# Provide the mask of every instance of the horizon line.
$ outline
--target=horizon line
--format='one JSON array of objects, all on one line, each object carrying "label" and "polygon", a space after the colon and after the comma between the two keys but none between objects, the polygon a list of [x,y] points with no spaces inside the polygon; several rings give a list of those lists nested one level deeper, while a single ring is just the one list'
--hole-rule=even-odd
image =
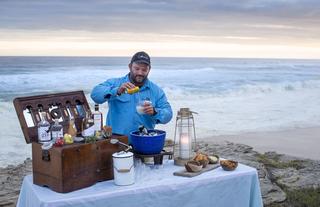
[{"label": "horizon line", "polygon": [[[214,56],[216,57],[210,56],[163,56],[151,56],[151,60],[153,58],[181,58],[188,59],[186,58],[201,59],[264,59],[283,60],[320,60],[320,58],[304,58],[286,57],[281,57],[277,58],[271,57],[235,57],[237,56],[231,57],[224,57]],[[104,58],[108,57],[117,58],[130,58],[133,56],[116,56],[98,55],[100,56],[84,55],[79,56],[71,55],[24,55],[0,55],[0,58],[9,57],[27,57],[25,58],[32,57],[61,57],[80,58],[88,58],[92,57]]]}]

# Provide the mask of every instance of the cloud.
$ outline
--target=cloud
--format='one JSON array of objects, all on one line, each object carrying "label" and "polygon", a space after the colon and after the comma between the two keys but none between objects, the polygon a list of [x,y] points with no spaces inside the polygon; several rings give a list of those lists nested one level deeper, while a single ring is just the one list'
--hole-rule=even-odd
[{"label": "cloud", "polygon": [[60,29],[116,31],[144,31],[153,30],[157,32],[166,31],[181,32],[192,32],[193,29],[209,30],[215,28],[220,29],[225,24],[228,28],[228,24],[234,25],[245,22],[260,24],[264,23],[271,24],[277,21],[283,24],[286,22],[294,25],[295,19],[307,23],[319,23],[320,19],[320,2],[315,0],[300,1],[294,0],[289,1],[279,0],[245,0],[215,1],[204,0],[196,2],[189,0],[135,0],[131,1],[117,0],[104,1],[102,0],[94,0],[90,1],[84,0],[58,0],[54,1],[48,0],[0,0],[0,28],[28,29]]},{"label": "cloud", "polygon": [[57,38],[61,39],[65,38],[80,41],[99,41],[103,42],[108,40],[141,42],[146,41],[152,42],[167,41],[184,41],[217,42],[226,41],[233,44],[261,44],[291,44],[320,45],[320,1],[316,0],[219,0],[200,0],[196,2],[192,0],[82,0],[0,0],[0,39],[11,39],[15,37],[19,39],[43,39],[47,37],[51,40]]}]

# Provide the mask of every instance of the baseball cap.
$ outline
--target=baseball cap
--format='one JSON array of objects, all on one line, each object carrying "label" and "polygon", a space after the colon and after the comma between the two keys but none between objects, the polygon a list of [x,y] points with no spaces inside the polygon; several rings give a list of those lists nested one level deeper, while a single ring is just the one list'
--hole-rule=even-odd
[{"label": "baseball cap", "polygon": [[131,65],[133,62],[138,63],[143,63],[149,65],[151,64],[150,57],[146,52],[142,51],[135,53],[132,58],[131,61]]}]

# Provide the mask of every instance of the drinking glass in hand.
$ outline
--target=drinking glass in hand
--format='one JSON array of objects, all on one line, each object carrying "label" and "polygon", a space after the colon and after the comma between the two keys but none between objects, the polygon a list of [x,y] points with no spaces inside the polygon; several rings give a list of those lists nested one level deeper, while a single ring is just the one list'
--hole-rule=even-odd
[{"label": "drinking glass in hand", "polygon": [[145,108],[145,106],[153,104],[152,103],[152,102],[148,100],[141,100],[143,101],[139,101],[136,107],[137,112],[140,114],[145,114],[144,110]]}]

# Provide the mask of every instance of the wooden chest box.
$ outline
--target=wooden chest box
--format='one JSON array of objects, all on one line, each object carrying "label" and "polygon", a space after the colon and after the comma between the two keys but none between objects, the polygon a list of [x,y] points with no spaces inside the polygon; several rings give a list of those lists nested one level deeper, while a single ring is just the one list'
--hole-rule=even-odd
[{"label": "wooden chest box", "polygon": [[[43,150],[38,142],[37,125],[40,120],[39,110],[47,112],[47,119],[52,124],[54,118],[59,118],[59,122],[63,126],[65,134],[68,127],[70,118],[74,117],[76,127],[80,133],[82,119],[90,108],[84,95],[83,91],[70,92],[35,96],[23,97],[14,99],[14,104],[24,136],[27,143],[32,143],[33,182],[38,185],[47,186],[57,192],[65,193],[86,187],[94,184],[99,181],[103,181],[113,179],[112,154],[123,149],[118,145],[111,144],[109,139],[100,140],[93,143],[76,143],[59,147],[53,147],[48,150]],[[127,136],[119,136],[111,135],[124,143],[128,143]]]}]

